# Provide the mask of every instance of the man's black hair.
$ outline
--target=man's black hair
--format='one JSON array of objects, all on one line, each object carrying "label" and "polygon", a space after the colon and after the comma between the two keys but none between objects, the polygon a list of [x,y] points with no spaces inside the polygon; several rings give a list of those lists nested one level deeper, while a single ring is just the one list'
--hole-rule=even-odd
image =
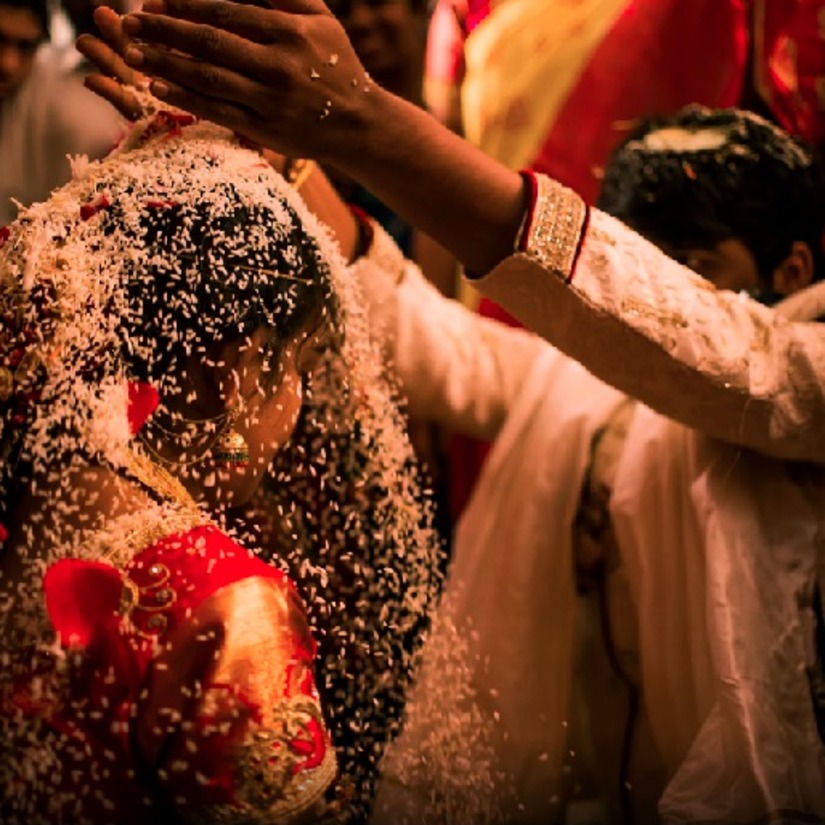
[{"label": "man's black hair", "polygon": [[807,243],[814,255],[816,280],[825,277],[823,234],[825,230],[825,171],[813,148],[757,115],[736,109],[712,110],[693,105],[672,116],[649,118],[615,151],[606,171],[598,206],[664,249],[711,249],[722,240],[739,239],[754,256],[763,285],[768,286],[775,268],[787,257],[795,240]]}]

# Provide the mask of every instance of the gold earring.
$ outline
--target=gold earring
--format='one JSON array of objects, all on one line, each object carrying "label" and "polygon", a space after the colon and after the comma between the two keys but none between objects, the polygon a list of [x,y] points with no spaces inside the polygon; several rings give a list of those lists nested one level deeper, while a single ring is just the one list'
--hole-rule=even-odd
[{"label": "gold earring", "polygon": [[242,435],[235,429],[234,424],[238,414],[237,411],[230,415],[225,429],[218,439],[213,451],[215,463],[224,468],[232,470],[242,470],[246,468],[250,455],[248,444]]}]

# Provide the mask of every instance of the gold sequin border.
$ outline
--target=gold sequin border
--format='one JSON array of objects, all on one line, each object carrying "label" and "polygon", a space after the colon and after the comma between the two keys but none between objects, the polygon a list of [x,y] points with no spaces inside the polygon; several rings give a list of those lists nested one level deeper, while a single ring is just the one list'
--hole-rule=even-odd
[{"label": "gold sequin border", "polygon": [[571,278],[587,216],[587,206],[580,196],[570,189],[544,175],[536,174],[536,198],[525,251],[527,255],[535,260],[543,267],[554,271],[567,281]]}]

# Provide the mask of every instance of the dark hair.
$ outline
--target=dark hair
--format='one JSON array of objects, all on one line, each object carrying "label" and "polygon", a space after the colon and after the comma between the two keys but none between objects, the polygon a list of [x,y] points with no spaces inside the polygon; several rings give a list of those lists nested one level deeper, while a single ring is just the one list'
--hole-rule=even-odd
[{"label": "dark hair", "polygon": [[18,9],[26,9],[32,12],[38,20],[43,34],[43,39],[49,38],[50,32],[50,14],[48,0],[0,0],[0,8],[4,6],[9,8]]},{"label": "dark hair", "polygon": [[[132,269],[127,282],[127,308],[121,317],[127,349],[122,356],[137,376],[160,386],[180,350],[206,349],[216,341],[236,339],[264,326],[270,330],[269,352],[274,355],[301,331],[318,325],[325,307],[333,309],[329,267],[293,209],[285,201],[280,204],[285,214],[275,215],[269,207],[247,203],[231,185],[219,186],[210,194],[211,207],[201,201],[190,205],[169,204],[144,211],[134,243],[141,249],[141,258],[126,264]],[[134,233],[134,225],[125,224],[117,202],[102,216],[105,232],[119,232],[128,237]]]},{"label": "dark hair", "polygon": [[[615,150],[606,170],[598,206],[664,249],[710,249],[722,240],[739,239],[754,256],[762,283],[767,285],[775,268],[786,258],[794,241],[806,242],[814,254],[816,280],[825,276],[825,256],[822,245],[825,228],[825,171],[813,148],[755,114],[733,109],[712,110],[692,105],[668,117],[650,117]],[[673,140],[666,130],[683,131],[683,144]]]}]

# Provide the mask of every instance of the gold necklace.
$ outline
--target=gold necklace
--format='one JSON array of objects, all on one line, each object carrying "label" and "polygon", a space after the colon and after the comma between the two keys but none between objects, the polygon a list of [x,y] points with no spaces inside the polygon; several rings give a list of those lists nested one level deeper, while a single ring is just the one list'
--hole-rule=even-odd
[{"label": "gold necklace", "polygon": [[202,454],[194,458],[182,460],[174,460],[165,458],[151,443],[143,430],[137,435],[144,449],[148,451],[151,455],[151,459],[147,457],[153,463],[157,463],[170,466],[185,467],[193,466],[203,462],[210,451],[211,447],[207,447]]},{"label": "gold necklace", "polygon": [[124,465],[128,472],[143,485],[154,492],[162,499],[171,501],[179,505],[185,510],[195,511],[199,510],[198,505],[180,481],[174,477],[164,468],[153,461],[146,454],[128,448],[124,453]]}]

